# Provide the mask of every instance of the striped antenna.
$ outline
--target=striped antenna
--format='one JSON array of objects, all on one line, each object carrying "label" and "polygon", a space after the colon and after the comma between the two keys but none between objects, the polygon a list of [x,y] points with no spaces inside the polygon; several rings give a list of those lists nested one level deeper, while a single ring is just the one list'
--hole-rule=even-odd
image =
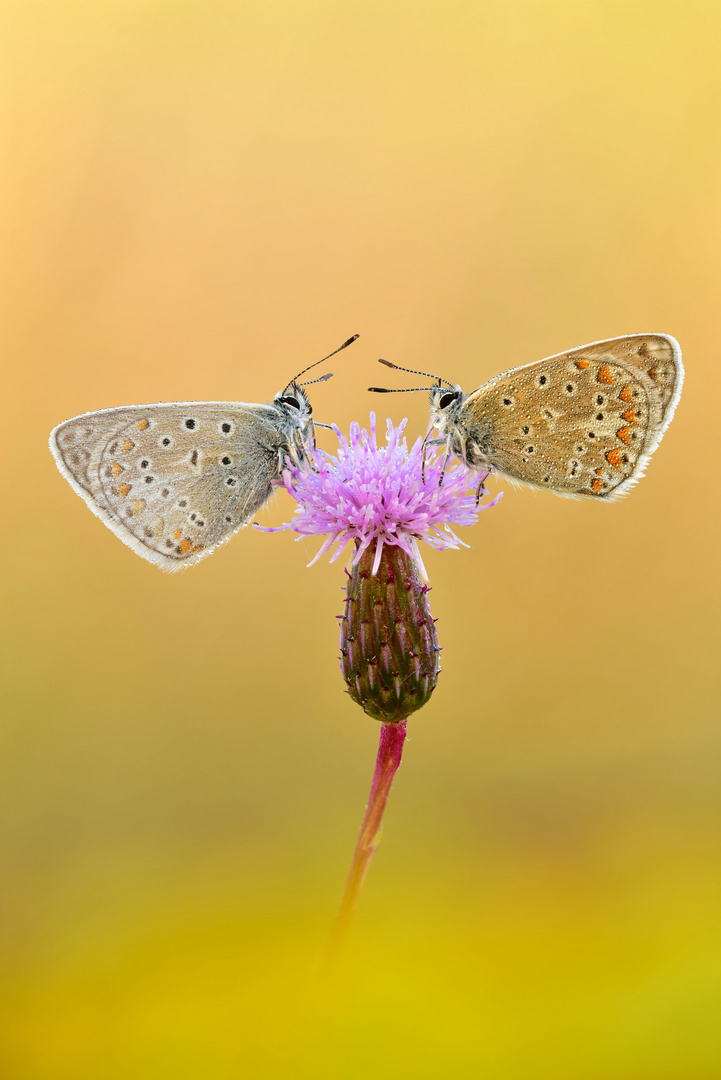
[{"label": "striped antenna", "polygon": [[[379,359],[378,362],[389,368],[407,373],[420,375],[437,381],[438,388],[444,382],[450,389],[455,389],[456,385],[437,375],[413,369],[409,369],[402,367],[384,359]],[[436,387],[428,387],[410,388],[407,390],[402,390],[394,391],[386,388],[370,387],[368,389],[374,392],[413,392],[433,389]]]},{"label": "striped antenna", "polygon": [[297,374],[287,385],[286,390],[294,385],[310,385],[309,383],[303,384],[298,384],[297,380],[308,371],[322,363],[334,355],[351,345],[359,336],[357,333],[344,342],[343,344],[326,356],[310,365]]}]

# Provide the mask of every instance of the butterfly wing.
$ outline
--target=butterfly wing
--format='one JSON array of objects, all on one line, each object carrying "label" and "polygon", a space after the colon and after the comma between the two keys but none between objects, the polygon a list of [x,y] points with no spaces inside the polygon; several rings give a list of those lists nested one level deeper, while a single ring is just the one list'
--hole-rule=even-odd
[{"label": "butterfly wing", "polygon": [[467,396],[461,407],[457,429],[468,448],[508,477],[567,496],[587,496],[608,500],[619,497],[638,481],[672,418],[681,391],[683,376],[680,347],[673,337],[656,334],[638,334],[597,342],[503,373]]},{"label": "butterfly wing", "polygon": [[140,556],[168,571],[196,563],[246,525],[270,496],[272,479],[279,474],[280,449],[287,444],[281,412],[273,405],[212,402],[192,402],[133,406],[85,414],[60,424],[52,433],[49,444],[61,472],[97,516]]}]

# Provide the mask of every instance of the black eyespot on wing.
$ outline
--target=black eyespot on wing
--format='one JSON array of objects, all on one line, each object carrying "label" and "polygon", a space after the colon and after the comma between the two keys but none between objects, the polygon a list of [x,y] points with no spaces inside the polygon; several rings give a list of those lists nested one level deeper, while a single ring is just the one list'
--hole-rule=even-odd
[{"label": "black eyespot on wing", "polygon": [[220,424],[220,429],[223,434],[229,434],[232,429],[232,425],[227,421]]},{"label": "black eyespot on wing", "polygon": [[544,386],[547,382],[547,376],[545,375],[540,375],[538,381],[539,385]]},{"label": "black eyespot on wing", "polygon": [[226,485],[229,486],[234,486],[237,482],[236,478],[232,477],[228,477],[226,481]]},{"label": "black eyespot on wing", "polygon": [[194,430],[196,426],[196,420],[191,418],[185,420],[185,427],[189,430]]},{"label": "black eyespot on wing", "polygon": [[224,465],[230,465],[231,463],[231,458],[226,455],[221,459],[221,463]]}]

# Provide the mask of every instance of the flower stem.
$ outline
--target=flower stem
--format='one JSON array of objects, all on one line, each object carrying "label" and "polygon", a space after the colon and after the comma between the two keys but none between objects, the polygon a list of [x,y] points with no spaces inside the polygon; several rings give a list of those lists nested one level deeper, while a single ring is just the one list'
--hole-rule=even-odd
[{"label": "flower stem", "polygon": [[336,952],[346,935],[361,888],[372,859],[379,845],[383,815],[394,777],[400,765],[406,733],[406,720],[394,723],[382,722],[377,760],[369,798],[353,857],[345,891],[331,938],[331,953]]}]

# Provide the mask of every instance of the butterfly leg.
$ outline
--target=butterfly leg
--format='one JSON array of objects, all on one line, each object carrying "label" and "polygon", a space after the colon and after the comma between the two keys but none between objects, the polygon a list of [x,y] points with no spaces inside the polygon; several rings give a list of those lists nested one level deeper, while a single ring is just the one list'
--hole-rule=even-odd
[{"label": "butterfly leg", "polygon": [[[293,444],[291,450],[291,456],[296,466],[300,466],[305,462],[311,471],[317,472],[307,451],[306,443],[300,430],[298,428],[293,434]],[[315,446],[315,431],[313,426],[312,431],[312,438],[313,446]]]},{"label": "butterfly leg", "polygon": [[309,423],[309,437],[307,446],[303,439],[302,435],[298,431],[297,435],[303,450],[303,456],[312,471],[317,472],[313,462],[310,456],[307,452],[308,447],[315,449],[317,445],[316,438],[316,427],[315,422],[311,419]]},{"label": "butterfly leg", "polygon": [[445,474],[452,452],[451,446],[452,440],[451,436],[449,436],[446,442],[446,452],[444,461],[438,484],[440,488],[443,484]]},{"label": "butterfly leg", "polygon": [[427,435],[422,444],[422,481],[425,482],[425,477],[426,451],[426,447],[432,446],[443,445],[446,441],[446,439],[442,438],[429,439]]},{"label": "butterfly leg", "polygon": [[428,436],[431,432],[428,432],[425,437],[422,444],[421,449],[421,469],[422,483],[425,483],[425,475],[426,453],[426,448],[429,441]]},{"label": "butterfly leg", "polygon": [[485,482],[489,475],[490,471],[487,471],[481,475],[478,485],[476,496],[476,507],[479,503],[483,494],[485,494],[486,490],[484,486]]}]

